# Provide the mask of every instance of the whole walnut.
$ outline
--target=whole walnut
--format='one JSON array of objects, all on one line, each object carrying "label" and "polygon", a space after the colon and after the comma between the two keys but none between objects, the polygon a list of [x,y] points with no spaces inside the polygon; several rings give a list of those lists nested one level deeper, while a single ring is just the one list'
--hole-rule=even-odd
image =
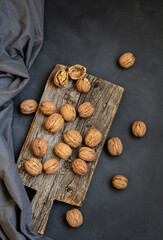
[{"label": "whole walnut", "polygon": [[53,102],[49,101],[45,101],[41,103],[40,108],[41,112],[45,114],[45,115],[49,115],[53,114],[56,110],[56,106]]},{"label": "whole walnut", "polygon": [[68,83],[69,79],[68,72],[64,70],[58,70],[54,77],[54,84],[57,86],[61,88],[62,87],[66,86]]},{"label": "whole walnut", "polygon": [[39,175],[42,171],[42,165],[40,161],[36,158],[32,157],[25,161],[25,168],[28,173],[33,176],[35,176]]},{"label": "whole walnut", "polygon": [[61,130],[64,124],[64,120],[62,116],[60,115],[62,114],[54,113],[48,117],[45,123],[45,128],[49,131],[53,133],[57,132]]},{"label": "whole walnut", "polygon": [[75,209],[72,209],[68,211],[67,210],[66,216],[66,220],[68,224],[72,227],[76,227],[75,228],[80,226],[81,224],[82,226],[83,221],[83,217],[81,212],[77,209],[73,208]]},{"label": "whole walnut", "polygon": [[116,137],[113,137],[109,139],[107,144],[107,148],[109,152],[112,156],[116,156],[120,155],[123,151],[123,147],[122,143],[120,139]]},{"label": "whole walnut", "polygon": [[66,104],[62,105],[62,106],[60,110],[60,114],[61,114],[65,121],[70,122],[74,121],[76,117],[76,111],[73,105],[71,104]]},{"label": "whole walnut", "polygon": [[59,143],[54,147],[54,151],[57,156],[63,159],[66,159],[70,157],[72,153],[72,150],[69,145],[68,145],[64,143],[61,142]]},{"label": "whole walnut", "polygon": [[93,114],[95,109],[94,108],[90,102],[85,102],[79,106],[78,109],[78,113],[80,117],[85,118],[92,116],[92,114]]},{"label": "whole walnut", "polygon": [[120,56],[119,61],[120,66],[124,68],[128,68],[134,65],[135,61],[135,58],[133,54],[128,52],[126,53],[124,53],[124,54]]},{"label": "whole walnut", "polygon": [[60,168],[60,162],[56,159],[52,158],[54,159],[49,159],[44,162],[43,166],[43,170],[44,170],[46,174],[53,174],[57,172]]},{"label": "whole walnut", "polygon": [[20,109],[23,114],[29,114],[34,113],[37,109],[38,104],[35,100],[31,99],[23,101],[20,105]]},{"label": "whole walnut", "polygon": [[82,142],[82,138],[81,134],[77,131],[72,129],[70,130],[66,133],[64,135],[64,141],[69,145],[74,148],[77,148]]},{"label": "whole walnut", "polygon": [[93,161],[96,157],[96,152],[94,151],[95,150],[88,147],[83,147],[79,149],[79,158],[85,161]]},{"label": "whole walnut", "polygon": [[127,187],[128,183],[128,179],[125,177],[121,175],[117,175],[113,177],[112,180],[112,185],[116,188],[122,190],[120,189],[125,189]]},{"label": "whole walnut", "polygon": [[72,66],[68,69],[68,73],[71,79],[74,80],[78,80],[80,78],[84,77],[84,76],[86,73],[86,68],[84,66],[77,64]]},{"label": "whole walnut", "polygon": [[86,93],[90,90],[91,86],[91,85],[88,79],[86,78],[80,78],[82,79],[78,79],[76,84],[77,88],[78,91],[84,93]]},{"label": "whole walnut", "polygon": [[146,131],[146,126],[144,122],[140,121],[135,121],[132,126],[132,131],[133,135],[135,135],[137,137],[143,137],[145,135]]},{"label": "whole walnut", "polygon": [[86,162],[81,159],[78,158],[76,159],[72,162],[72,168],[75,173],[79,175],[85,175],[87,173],[88,169]]},{"label": "whole walnut", "polygon": [[37,138],[33,140],[32,145],[32,149],[34,154],[39,157],[43,157],[47,152],[48,148],[47,142],[42,138]]},{"label": "whole walnut", "polygon": [[100,131],[96,129],[92,129],[88,131],[85,137],[85,144],[90,147],[94,147],[98,145],[101,141],[102,139],[102,135]]}]

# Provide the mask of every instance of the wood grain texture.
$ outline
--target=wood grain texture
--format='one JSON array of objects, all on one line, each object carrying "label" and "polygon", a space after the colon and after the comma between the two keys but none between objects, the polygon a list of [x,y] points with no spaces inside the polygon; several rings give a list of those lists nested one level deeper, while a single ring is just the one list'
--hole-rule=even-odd
[{"label": "wood grain texture", "polygon": [[[82,119],[78,115],[74,122],[65,122],[64,127],[57,133],[51,133],[46,130],[44,126],[47,118],[38,108],[32,123],[28,134],[19,156],[17,164],[21,177],[25,186],[26,186],[37,191],[31,203],[34,221],[33,224],[33,230],[43,235],[46,226],[52,205],[54,200],[60,201],[74,205],[81,206],[84,200],[99,158],[107,135],[123,94],[123,88],[88,74],[86,76],[89,80],[91,84],[91,89],[87,94],[78,92],[76,88],[76,81],[70,80],[67,86],[63,88],[56,88],[53,83],[53,78],[56,72],[60,69],[65,69],[68,67],[58,64],[53,70],[49,77],[42,96],[40,103],[44,101],[51,101],[55,103],[57,107],[57,111],[58,113],[61,106],[66,103],[70,103],[77,109],[80,104],[86,101],[90,101],[95,108],[94,114],[90,118]],[[93,128],[96,128],[100,130],[103,136],[101,143],[95,148],[96,152],[96,159],[92,162],[88,162],[88,173],[83,176],[79,176],[74,173],[71,168],[71,164],[74,159],[78,157],[78,152],[79,148],[73,150],[72,156],[66,160],[60,159],[55,155],[53,150],[55,145],[59,142],[63,141],[63,134],[70,129],[76,129],[84,137],[88,130]],[[46,140],[48,144],[48,151],[46,155],[40,159],[41,163],[50,158],[58,158],[61,166],[60,171],[53,175],[47,175],[44,173],[35,177],[31,176],[25,171],[24,164],[25,160],[34,156],[31,148],[31,144],[34,139],[39,137]],[[80,147],[84,146],[84,140],[82,144]]]}]

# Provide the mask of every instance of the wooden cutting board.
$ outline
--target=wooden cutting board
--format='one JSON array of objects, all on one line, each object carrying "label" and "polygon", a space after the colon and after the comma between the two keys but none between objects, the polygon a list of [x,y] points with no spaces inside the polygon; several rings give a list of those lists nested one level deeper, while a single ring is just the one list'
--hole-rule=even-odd
[{"label": "wooden cutting board", "polygon": [[[33,230],[43,235],[54,200],[60,201],[74,205],[81,206],[84,200],[103,147],[104,143],[123,94],[124,89],[121,87],[88,74],[85,75],[89,80],[91,84],[91,89],[87,94],[78,92],[76,88],[76,81],[70,80],[67,86],[63,88],[54,87],[53,79],[56,72],[60,69],[65,69],[68,67],[58,64],[53,70],[47,81],[40,103],[47,100],[54,102],[56,104],[58,113],[61,106],[66,103],[70,103],[77,109],[80,104],[84,102],[91,102],[95,109],[94,113],[90,118],[82,119],[78,115],[74,122],[65,122],[64,126],[61,131],[55,133],[51,133],[46,130],[44,126],[47,116],[46,116],[40,112],[39,107],[36,113],[18,159],[17,164],[21,177],[25,186],[26,186],[37,191],[31,203],[33,215]],[[55,145],[59,142],[63,141],[63,134],[70,129],[75,129],[80,132],[83,138],[88,130],[93,128],[96,128],[100,130],[103,136],[101,143],[95,148],[96,152],[96,159],[92,162],[87,163],[88,165],[88,173],[83,176],[76,175],[71,168],[71,164],[74,159],[78,157],[78,149],[74,149],[71,157],[66,160],[60,159],[55,155],[53,150]],[[53,175],[47,175],[43,173],[35,177],[31,176],[25,171],[24,164],[25,160],[31,157],[34,157],[31,147],[31,143],[36,138],[44,138],[48,144],[48,151],[46,155],[40,159],[41,163],[50,158],[58,158],[61,166],[60,171]]]}]

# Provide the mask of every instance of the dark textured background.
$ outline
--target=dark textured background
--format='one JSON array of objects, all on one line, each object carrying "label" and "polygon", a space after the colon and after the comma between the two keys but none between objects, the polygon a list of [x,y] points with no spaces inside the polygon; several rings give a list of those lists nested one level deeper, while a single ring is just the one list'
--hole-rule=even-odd
[{"label": "dark textured background", "polygon": [[[70,240],[74,239],[81,240],[163,240],[163,234],[163,139],[163,129],[162,125],[163,117],[163,46],[163,1],[119,1],[97,0],[77,1],[57,0],[53,1],[47,0],[45,7],[45,37],[43,47],[30,72],[31,80],[25,89],[14,100],[15,107],[13,129],[15,153],[17,159],[34,115],[28,116],[20,114],[19,109],[20,102],[28,98],[40,99],[48,76],[55,64],[60,63],[69,66],[78,63],[86,66],[89,73],[125,87],[124,96],[109,133],[108,138],[114,136],[120,137],[124,145],[124,151],[122,155],[116,158],[109,156],[105,145],[84,203],[80,209],[84,216],[84,225],[78,229],[71,229],[64,220],[66,211],[72,206],[58,202],[54,202],[46,230],[46,234],[56,240]],[[127,70],[120,68],[117,63],[118,57],[125,51],[133,52],[137,60],[133,68]],[[131,125],[134,120],[143,120],[147,125],[147,133],[144,138],[140,139],[133,137],[130,130]],[[112,188],[110,182],[112,177],[117,174],[125,175],[129,180],[128,188],[122,192]],[[29,196],[32,197],[32,191],[28,190]]]}]

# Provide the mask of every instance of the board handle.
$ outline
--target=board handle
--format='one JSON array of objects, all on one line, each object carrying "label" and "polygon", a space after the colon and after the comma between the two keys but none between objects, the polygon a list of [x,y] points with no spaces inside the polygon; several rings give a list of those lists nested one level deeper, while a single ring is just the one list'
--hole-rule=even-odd
[{"label": "board handle", "polygon": [[44,196],[43,198],[43,194],[40,192],[36,192],[36,193],[31,202],[32,211],[33,215],[33,231],[38,233],[40,234],[44,234],[44,233],[49,216],[53,203],[53,201],[48,199],[48,196]]}]

